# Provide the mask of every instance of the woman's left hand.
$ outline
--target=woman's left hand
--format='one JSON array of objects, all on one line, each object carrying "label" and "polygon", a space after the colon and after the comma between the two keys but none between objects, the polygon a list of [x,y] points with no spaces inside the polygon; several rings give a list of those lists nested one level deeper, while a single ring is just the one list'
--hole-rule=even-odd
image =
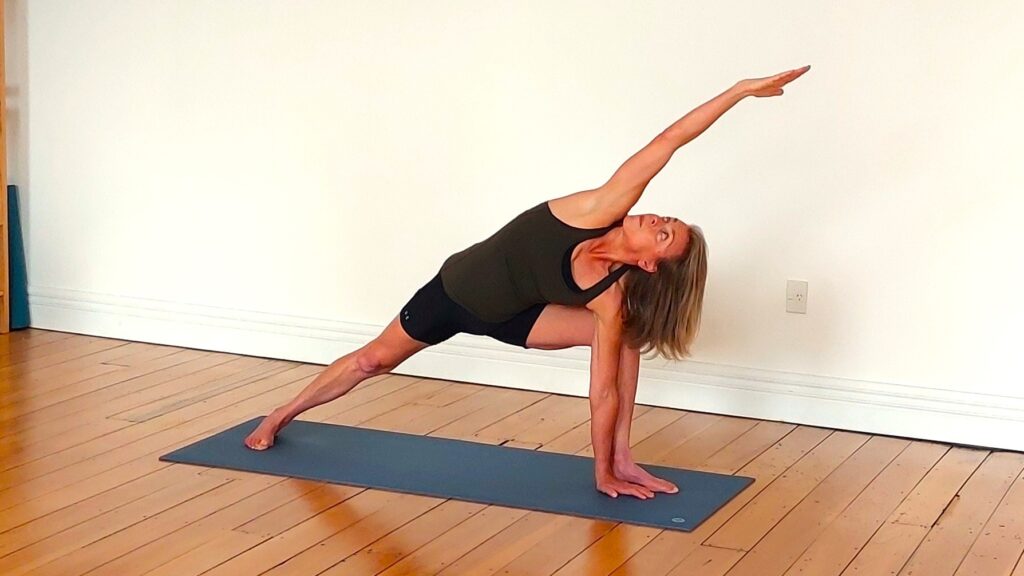
[{"label": "woman's left hand", "polygon": [[810,69],[810,64],[801,68],[791,70],[772,76],[767,77],[742,80],[737,83],[737,87],[745,94],[760,97],[776,96],[784,93],[782,87],[802,75]]}]

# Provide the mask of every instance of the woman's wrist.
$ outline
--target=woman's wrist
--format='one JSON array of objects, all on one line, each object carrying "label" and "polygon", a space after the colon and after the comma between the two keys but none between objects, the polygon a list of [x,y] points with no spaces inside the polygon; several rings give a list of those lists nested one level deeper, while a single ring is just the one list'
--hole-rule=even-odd
[{"label": "woman's wrist", "polygon": [[596,481],[609,480],[615,478],[614,470],[613,466],[605,464],[607,465],[595,465],[595,469],[594,474]]},{"label": "woman's wrist", "polygon": [[751,95],[746,86],[747,82],[746,80],[740,80],[729,89],[730,93],[731,92],[736,96],[737,100],[741,100],[746,97]]}]

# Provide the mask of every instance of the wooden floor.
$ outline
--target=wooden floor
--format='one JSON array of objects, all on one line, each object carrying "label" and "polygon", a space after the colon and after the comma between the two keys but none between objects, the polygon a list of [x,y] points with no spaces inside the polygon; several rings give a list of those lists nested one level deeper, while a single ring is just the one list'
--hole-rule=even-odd
[{"label": "wooden floor", "polygon": [[[0,575],[76,575],[439,574],[794,575],[974,574],[1024,576],[1024,455],[637,405],[631,438],[636,461],[755,477],[757,481],[690,534],[510,508],[160,462],[157,456],[268,411],[289,399],[322,370],[320,366],[29,329],[0,336]],[[584,455],[589,453],[588,399],[387,374],[367,381],[342,398],[301,415],[303,419]]]}]

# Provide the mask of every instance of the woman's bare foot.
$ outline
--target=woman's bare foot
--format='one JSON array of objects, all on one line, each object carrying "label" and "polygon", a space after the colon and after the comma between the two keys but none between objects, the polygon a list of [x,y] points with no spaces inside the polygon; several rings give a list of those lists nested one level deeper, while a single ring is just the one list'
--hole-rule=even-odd
[{"label": "woman's bare foot", "polygon": [[276,435],[290,420],[285,418],[281,408],[274,410],[271,414],[264,418],[254,431],[246,438],[244,442],[247,447],[256,450],[264,450],[273,446]]},{"label": "woman's bare foot", "polygon": [[647,472],[633,462],[624,462],[622,463],[616,463],[613,468],[613,472],[616,477],[623,480],[639,484],[654,492],[675,493],[679,491],[676,485],[666,480],[658,478]]}]

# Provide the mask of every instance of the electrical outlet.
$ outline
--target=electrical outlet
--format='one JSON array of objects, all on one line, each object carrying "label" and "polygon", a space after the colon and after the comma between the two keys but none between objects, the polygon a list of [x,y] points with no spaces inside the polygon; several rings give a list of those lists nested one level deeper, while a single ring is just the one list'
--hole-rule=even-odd
[{"label": "electrical outlet", "polygon": [[786,307],[787,312],[806,314],[808,284],[806,281],[794,280],[787,280]]}]

